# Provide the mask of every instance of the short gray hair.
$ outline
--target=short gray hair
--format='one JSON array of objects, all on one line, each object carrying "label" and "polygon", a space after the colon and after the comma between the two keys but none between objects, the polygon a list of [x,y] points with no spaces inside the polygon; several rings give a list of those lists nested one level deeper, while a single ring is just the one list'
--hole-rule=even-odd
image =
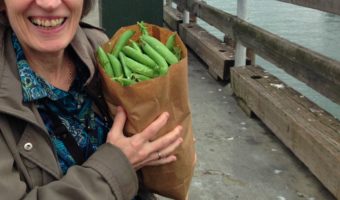
[{"label": "short gray hair", "polygon": [[[94,5],[97,0],[84,0],[84,3],[82,13],[82,18],[88,15],[91,10],[93,9]],[[0,11],[0,24],[7,25],[8,25],[8,20],[6,15],[4,11]],[[4,0],[0,0],[0,6],[4,5]]]}]

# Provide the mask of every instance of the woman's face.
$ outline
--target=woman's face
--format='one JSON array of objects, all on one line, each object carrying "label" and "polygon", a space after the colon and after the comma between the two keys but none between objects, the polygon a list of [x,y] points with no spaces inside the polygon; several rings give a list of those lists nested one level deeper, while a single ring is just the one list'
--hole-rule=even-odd
[{"label": "woman's face", "polygon": [[32,50],[44,53],[49,53],[61,51],[65,49],[71,41],[75,34],[81,17],[84,0],[5,0],[5,9],[11,26],[24,49],[30,51]]}]

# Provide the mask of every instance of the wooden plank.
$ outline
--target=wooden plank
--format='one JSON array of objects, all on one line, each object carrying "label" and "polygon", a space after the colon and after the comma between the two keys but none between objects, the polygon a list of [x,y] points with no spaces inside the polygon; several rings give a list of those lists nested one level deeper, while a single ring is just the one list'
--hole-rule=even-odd
[{"label": "wooden plank", "polygon": [[235,23],[236,20],[237,22],[237,17],[218,9],[205,3],[206,2],[196,2],[191,8],[191,12],[195,13],[195,15],[203,20],[212,26],[213,26],[218,29],[225,34],[229,36],[233,39],[234,39],[233,29],[232,28]]},{"label": "wooden plank", "polygon": [[256,54],[269,61],[284,70],[288,73],[337,103],[340,103],[340,62],[337,61],[294,43],[246,22],[240,21],[234,24],[234,37],[241,41],[243,45],[254,50]]},{"label": "wooden plank", "polygon": [[180,25],[183,21],[183,14],[176,9],[169,6],[164,6],[163,9],[164,9],[163,14],[163,19],[165,23],[168,27],[174,31],[178,31],[179,23]]},{"label": "wooden plank", "polygon": [[251,109],[252,108],[247,107],[249,106],[244,102],[244,100],[236,96],[235,97],[235,98],[237,102],[238,105],[249,118],[253,117],[253,113]]},{"label": "wooden plank", "polygon": [[234,65],[234,49],[224,43],[208,32],[197,24],[181,24],[179,29],[179,33],[182,40],[209,66],[209,71],[214,78],[224,80],[229,80],[229,68]]},{"label": "wooden plank", "polygon": [[278,0],[280,1],[297,5],[311,8],[335,14],[340,15],[340,1],[338,0]]},{"label": "wooden plank", "polygon": [[[340,121],[336,119],[313,103],[305,98],[301,98],[301,94],[286,86],[278,79],[264,72],[261,68],[253,66],[231,68],[231,82],[233,90],[236,96],[244,101],[248,106],[297,157],[299,158],[336,198],[340,199]],[[284,88],[278,88],[282,83]]]},{"label": "wooden plank", "polygon": [[196,2],[191,11],[196,13],[195,15],[234,39],[240,40],[244,46],[252,49],[258,55],[266,59],[284,70],[291,75],[308,85],[335,102],[340,104],[340,62],[301,46],[278,36],[229,14],[211,6],[210,6],[203,2]]}]

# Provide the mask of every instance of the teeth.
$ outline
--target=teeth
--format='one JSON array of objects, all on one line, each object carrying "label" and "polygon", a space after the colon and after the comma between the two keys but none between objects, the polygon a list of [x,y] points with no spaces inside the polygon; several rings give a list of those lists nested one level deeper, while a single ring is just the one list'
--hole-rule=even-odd
[{"label": "teeth", "polygon": [[60,25],[64,22],[64,18],[53,19],[49,20],[49,19],[31,18],[31,22],[36,25],[49,28],[50,27],[55,27]]}]

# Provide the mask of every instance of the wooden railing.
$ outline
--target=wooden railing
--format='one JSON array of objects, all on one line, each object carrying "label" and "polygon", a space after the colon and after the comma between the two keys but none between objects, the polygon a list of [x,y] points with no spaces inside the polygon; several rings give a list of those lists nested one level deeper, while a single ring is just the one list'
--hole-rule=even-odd
[{"label": "wooden railing", "polygon": [[340,104],[340,62],[301,46],[276,35],[227,13],[207,4],[202,1],[192,0],[173,0],[173,2],[183,7],[193,15],[201,19],[237,41],[239,41],[246,47],[253,50],[254,53],[269,61],[284,70],[288,73],[335,102]]},{"label": "wooden railing", "polygon": [[[257,66],[252,65],[244,67],[234,67],[230,70],[230,78],[232,89],[239,104],[247,114],[254,113],[308,168],[336,198],[340,200],[340,174],[338,168],[340,164],[340,122],[325,111],[321,116],[312,112],[313,108],[323,110],[306,98],[301,98],[300,94],[290,88],[283,90],[275,90],[270,85],[274,82],[281,82],[276,78],[270,76]],[[201,1],[193,0],[173,0],[181,14],[182,20],[177,20],[172,8],[165,6],[164,22],[171,22],[171,26],[179,29],[180,36],[189,47],[205,61],[209,68],[210,73],[210,66],[223,66],[224,57],[219,58],[220,54],[219,50],[228,49],[224,46],[218,46],[222,43],[206,36],[205,30],[194,23],[198,17],[225,34],[227,38],[232,38],[232,44],[239,42],[254,54],[249,56],[252,64],[254,64],[253,58],[255,54],[262,57],[340,105],[340,62],[287,40],[207,4]],[[315,0],[310,2],[308,7],[317,7],[321,10],[326,10],[330,8],[330,2],[338,6],[334,12],[340,12],[339,3],[335,0],[325,0],[325,5],[321,4],[321,0]],[[308,0],[281,0],[293,3],[306,3]],[[216,67],[212,72],[220,74],[227,71]],[[170,6],[171,0],[166,0]],[[175,20],[168,20],[168,18],[176,18]]]}]

